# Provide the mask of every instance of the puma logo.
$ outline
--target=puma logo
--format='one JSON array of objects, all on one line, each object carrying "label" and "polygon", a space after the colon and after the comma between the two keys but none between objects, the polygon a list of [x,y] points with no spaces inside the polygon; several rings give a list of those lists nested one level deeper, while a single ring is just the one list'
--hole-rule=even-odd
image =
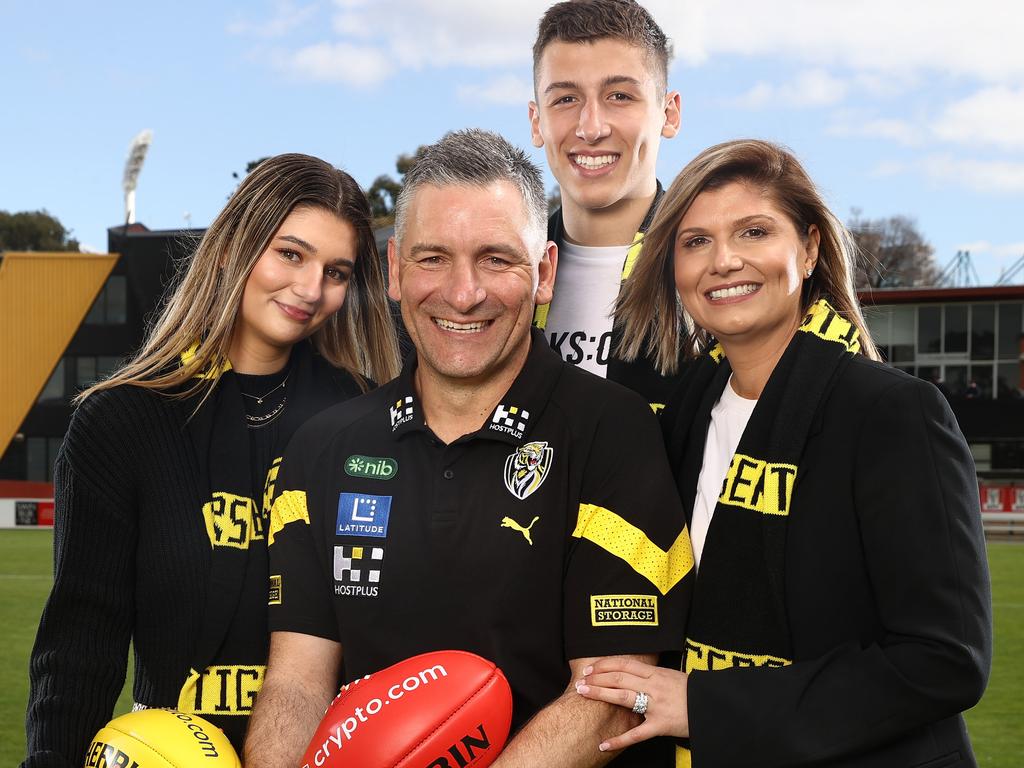
[{"label": "puma logo", "polygon": [[525,528],[512,518],[508,517],[504,517],[501,522],[501,527],[507,527],[522,533],[524,537],[531,546],[533,544],[530,531],[533,525],[539,520],[539,516],[535,516],[530,524]]}]

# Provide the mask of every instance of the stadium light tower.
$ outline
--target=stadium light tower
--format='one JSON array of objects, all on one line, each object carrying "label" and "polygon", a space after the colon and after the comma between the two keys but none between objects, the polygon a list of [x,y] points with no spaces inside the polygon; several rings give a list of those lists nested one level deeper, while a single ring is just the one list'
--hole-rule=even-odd
[{"label": "stadium light tower", "polygon": [[147,151],[152,141],[152,130],[144,129],[133,139],[125,165],[123,180],[123,186],[125,198],[125,222],[126,226],[135,222],[136,217],[135,194],[138,177],[143,165]]}]

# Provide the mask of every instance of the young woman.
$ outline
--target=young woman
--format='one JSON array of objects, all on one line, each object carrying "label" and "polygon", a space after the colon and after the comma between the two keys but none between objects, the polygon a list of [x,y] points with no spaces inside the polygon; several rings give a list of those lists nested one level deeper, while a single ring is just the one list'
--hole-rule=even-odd
[{"label": "young woman", "polygon": [[268,519],[279,458],[295,428],[322,409],[367,390],[368,380],[386,381],[398,371],[396,345],[365,196],[351,177],[316,158],[290,153],[267,159],[249,174],[205,234],[139,353],[112,377],[83,392],[55,467],[55,582],[40,624],[30,666],[31,690],[27,717],[28,766],[80,766],[92,735],[108,720],[124,681],[129,642],[134,643],[134,699],[137,707],[173,707],[201,715],[223,728],[240,751],[252,702],[262,682],[267,649],[267,538],[274,528]]},{"label": "young woman", "polygon": [[702,766],[966,766],[975,764],[961,714],[982,695],[990,664],[991,628],[989,584],[972,457],[946,401],[933,386],[880,363],[853,293],[853,243],[792,154],[762,141],[739,141],[708,148],[682,171],[663,200],[619,308],[627,356],[651,351],[669,373],[681,347],[699,352],[664,415],[668,449],[690,522],[697,572],[681,671],[602,659],[578,683],[579,694],[629,707],[646,718],[639,726],[600,745],[611,750],[663,733],[685,739],[676,764]]}]

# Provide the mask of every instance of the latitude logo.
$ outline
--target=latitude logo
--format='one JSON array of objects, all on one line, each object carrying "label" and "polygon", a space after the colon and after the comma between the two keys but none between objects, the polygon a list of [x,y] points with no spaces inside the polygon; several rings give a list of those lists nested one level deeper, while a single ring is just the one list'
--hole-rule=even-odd
[{"label": "latitude logo", "polygon": [[357,455],[347,457],[344,467],[346,474],[357,477],[386,480],[394,478],[398,472],[398,465],[396,460],[386,457],[377,457]]}]

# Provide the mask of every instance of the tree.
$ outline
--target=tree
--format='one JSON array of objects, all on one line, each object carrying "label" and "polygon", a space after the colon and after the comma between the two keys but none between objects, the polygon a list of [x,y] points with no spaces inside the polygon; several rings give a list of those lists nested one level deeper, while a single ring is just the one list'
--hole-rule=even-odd
[{"label": "tree", "polygon": [[0,210],[0,251],[67,251],[76,252],[80,250],[79,241],[70,237],[72,231],[65,228],[58,219],[50,214],[45,210],[10,213]]},{"label": "tree", "polygon": [[263,157],[256,160],[247,162],[244,174],[239,174],[237,171],[232,173],[232,178],[239,179],[250,173],[261,163],[269,157]]},{"label": "tree", "polygon": [[858,246],[858,260],[856,282],[858,289],[927,286],[936,284],[939,276],[939,271],[933,259],[934,249],[925,239],[918,229],[915,219],[900,215],[877,219],[862,219],[858,209],[854,209],[852,217],[848,224]]},{"label": "tree", "polygon": [[[398,197],[403,187],[402,181],[397,181],[387,174],[383,174],[376,178],[366,193],[370,203],[375,228],[390,225],[394,220],[394,210]],[[396,169],[399,174],[404,177],[424,154],[427,147],[422,145],[417,148],[415,153],[411,155],[404,153],[398,156],[396,160]]]}]

